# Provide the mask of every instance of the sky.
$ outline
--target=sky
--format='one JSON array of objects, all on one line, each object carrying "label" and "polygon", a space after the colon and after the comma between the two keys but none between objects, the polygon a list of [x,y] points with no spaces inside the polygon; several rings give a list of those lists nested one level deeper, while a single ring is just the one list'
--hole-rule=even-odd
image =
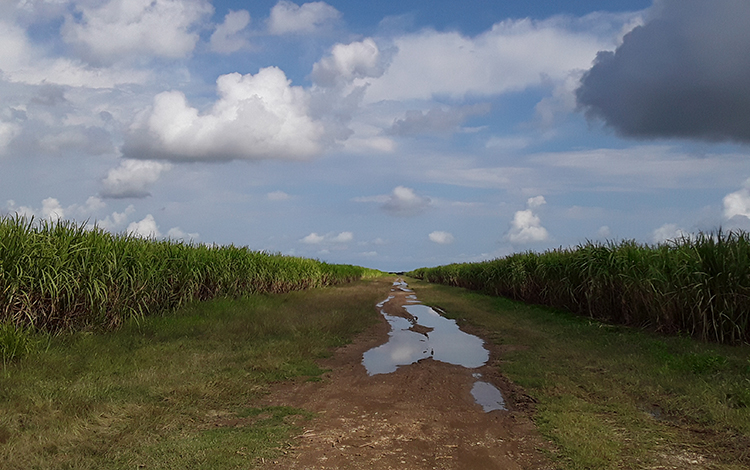
[{"label": "sky", "polygon": [[750,229],[750,27],[750,4],[745,0],[539,0],[432,0],[295,2],[284,0],[0,0],[0,214],[73,220],[120,234],[234,246],[393,271],[495,258],[522,251],[541,251],[593,241],[631,240],[654,244],[701,231]]}]

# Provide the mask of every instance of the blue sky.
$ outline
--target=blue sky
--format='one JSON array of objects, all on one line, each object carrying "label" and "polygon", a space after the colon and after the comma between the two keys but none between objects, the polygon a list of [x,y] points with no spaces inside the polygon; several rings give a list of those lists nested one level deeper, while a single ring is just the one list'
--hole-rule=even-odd
[{"label": "blue sky", "polygon": [[495,258],[519,251],[548,249],[593,240],[634,239],[651,244],[700,230],[750,228],[750,35],[750,5],[741,0],[573,1],[332,1],[328,2],[169,0],[20,0],[0,3],[0,213],[88,221],[113,232],[226,244],[391,270]]}]

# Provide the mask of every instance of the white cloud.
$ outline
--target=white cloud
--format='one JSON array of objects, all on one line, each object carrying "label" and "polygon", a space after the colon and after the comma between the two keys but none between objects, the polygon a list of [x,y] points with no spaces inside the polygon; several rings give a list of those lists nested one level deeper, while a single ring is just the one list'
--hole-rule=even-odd
[{"label": "white cloud", "polygon": [[324,2],[316,2],[306,3],[301,6],[286,0],[281,0],[272,8],[268,22],[268,29],[271,34],[277,35],[295,33],[310,33],[314,32],[325,24],[338,19],[341,15],[339,11]]},{"label": "white cloud", "polygon": [[342,146],[347,152],[358,153],[369,153],[373,151],[384,153],[391,153],[395,151],[397,146],[394,140],[390,138],[381,136],[380,135],[364,134],[357,132],[351,137],[344,141]]},{"label": "white cloud", "polygon": [[193,241],[197,240],[199,237],[199,233],[187,233],[183,231],[180,227],[172,227],[167,233],[167,237],[172,240]]},{"label": "white cloud", "polygon": [[42,203],[42,209],[41,213],[43,218],[48,219],[53,221],[65,218],[65,211],[62,207],[57,199],[49,197],[43,200]]},{"label": "white cloud", "polygon": [[306,244],[344,244],[353,241],[354,237],[353,232],[345,231],[338,234],[330,233],[324,235],[320,235],[314,232],[302,238],[300,241]]},{"label": "white cloud", "polygon": [[101,89],[106,88],[113,88],[119,85],[128,84],[145,84],[151,77],[151,72],[131,69],[116,66],[105,69],[99,69],[85,66],[77,61],[65,58],[58,58],[53,60],[41,59],[37,61],[30,61],[15,68],[7,70],[6,78],[10,81],[35,85],[50,84]]},{"label": "white cloud", "polygon": [[150,195],[148,190],[159,178],[163,172],[167,171],[171,168],[170,164],[144,160],[140,160],[124,159],[117,168],[111,169],[108,173],[107,177],[102,181],[102,196],[112,198],[124,198],[129,197],[142,198]]},{"label": "white cloud", "polygon": [[393,191],[384,201],[382,209],[392,215],[404,217],[415,216],[425,211],[429,206],[431,202],[430,198],[417,195],[413,189],[402,186],[397,186]]},{"label": "white cloud", "polygon": [[144,238],[155,238],[162,237],[154,218],[150,213],[145,218],[138,222],[133,222],[129,224],[126,230],[128,235]]},{"label": "white cloud", "polygon": [[671,223],[666,223],[653,231],[652,236],[653,242],[658,244],[687,237],[690,237],[690,234],[675,224]]},{"label": "white cloud", "polygon": [[530,208],[536,208],[540,207],[545,204],[546,204],[546,201],[544,197],[540,195],[540,196],[533,197],[528,199],[527,202],[527,206]]},{"label": "white cloud", "polygon": [[332,86],[341,81],[350,82],[359,78],[378,77],[384,73],[384,64],[378,47],[373,39],[367,38],[362,41],[348,44],[336,44],[332,49],[331,54],[314,64],[311,76],[317,85]]},{"label": "white cloud", "polygon": [[2,155],[7,147],[14,138],[19,134],[21,130],[21,126],[13,123],[5,122],[0,121],[0,155]]},{"label": "white cloud", "polygon": [[541,219],[531,210],[547,203],[542,195],[527,199],[527,203],[528,209],[516,212],[511,223],[511,228],[507,235],[507,239],[512,243],[517,244],[525,244],[545,241],[549,239],[549,233],[541,224]]},{"label": "white cloud", "polygon": [[2,64],[2,78],[13,83],[23,83],[35,85],[54,84],[76,87],[99,88],[111,88],[118,84],[136,83],[141,84],[147,81],[152,74],[148,71],[141,71],[117,66],[109,68],[94,68],[83,64],[78,60],[65,57],[50,58],[42,48],[36,47],[30,42],[24,29],[4,18],[0,18],[0,64]]},{"label": "white cloud", "polygon": [[77,220],[81,222],[89,218],[97,212],[105,208],[106,204],[100,199],[94,196],[90,196],[83,205],[73,204],[67,207],[63,207],[59,200],[53,197],[44,198],[41,202],[41,208],[37,208],[26,206],[18,206],[14,200],[7,201],[6,210],[10,213],[14,213],[29,218],[33,217],[45,220],[55,221],[67,218]]},{"label": "white cloud", "polygon": [[307,244],[318,244],[322,243],[325,239],[325,236],[321,235],[316,234],[318,233],[313,232],[306,236],[301,239],[300,241]]},{"label": "white cloud", "polygon": [[395,120],[392,126],[387,132],[390,134],[403,136],[430,133],[443,135],[457,131],[466,119],[474,115],[479,115],[488,113],[490,109],[489,105],[485,104],[474,105],[444,109],[440,108],[434,108],[424,112],[417,110],[411,110],[407,111],[404,118],[399,118]]},{"label": "white cloud", "polygon": [[335,243],[345,243],[350,242],[352,241],[354,237],[352,232],[342,232],[337,235],[336,236],[331,238],[331,241]]},{"label": "white cloud", "polygon": [[549,239],[549,235],[547,231],[541,224],[540,218],[530,210],[517,211],[511,223],[511,229],[508,235],[508,240],[512,243],[522,244],[545,241]]},{"label": "white cloud", "polygon": [[24,29],[8,21],[4,21],[0,19],[0,49],[0,64],[4,64],[2,68],[4,75],[8,73],[8,69],[12,69],[19,64],[25,63],[28,57],[33,54],[32,48],[27,39]]},{"label": "white cloud", "polygon": [[268,192],[266,196],[269,201],[285,201],[291,199],[290,195],[284,192],[279,190],[279,191]]},{"label": "white cloud", "polygon": [[120,60],[124,56],[147,55],[175,58],[185,57],[192,52],[199,38],[197,30],[203,20],[214,11],[208,0],[110,0],[94,4],[79,2],[75,4],[76,15],[67,15],[61,33],[65,41],[80,47],[95,60]]},{"label": "white cloud", "polygon": [[96,222],[96,225],[103,229],[113,233],[120,231],[124,227],[128,220],[130,215],[135,214],[135,208],[133,205],[129,205],[123,212],[116,212],[116,211],[109,215],[104,219]]},{"label": "white cloud", "polygon": [[219,99],[207,113],[201,115],[198,110],[188,105],[185,95],[177,90],[161,93],[155,97],[153,106],[133,126],[123,149],[125,155],[132,158],[169,159],[182,161],[281,158],[308,158],[321,152],[325,129],[323,125],[308,116],[310,95],[303,88],[291,86],[283,71],[275,67],[262,68],[256,75],[234,73],[220,76],[216,81]]},{"label": "white cloud", "polygon": [[428,235],[429,239],[433,242],[439,244],[450,244],[454,242],[455,238],[451,233],[443,231],[434,231]]},{"label": "white cloud", "polygon": [[723,198],[724,216],[726,219],[730,219],[736,216],[740,216],[750,218],[750,178],[745,183],[745,187],[735,192],[728,194]]},{"label": "white cloud", "polygon": [[240,33],[247,27],[251,20],[250,15],[246,10],[232,11],[226,15],[223,23],[219,25],[211,36],[209,46],[212,51],[222,54],[230,54],[250,46],[246,36]]},{"label": "white cloud", "polygon": [[610,227],[605,225],[600,227],[597,232],[597,237],[603,239],[611,238],[612,234]]},{"label": "white cloud", "polygon": [[8,200],[6,203],[6,211],[11,214],[17,214],[17,215],[29,218],[36,216],[35,210],[27,206],[18,206],[15,200]]},{"label": "white cloud", "polygon": [[576,109],[576,102],[575,91],[580,84],[580,80],[583,74],[580,70],[570,71],[564,79],[553,84],[552,95],[544,98],[535,106],[536,115],[539,123],[543,128],[553,127],[559,116],[571,113]]},{"label": "white cloud", "polygon": [[94,196],[90,196],[87,200],[85,204],[82,209],[85,214],[91,214],[106,208],[106,204],[103,200],[98,197]]},{"label": "white cloud", "polygon": [[[556,17],[542,22],[528,19],[508,20],[495,24],[492,29],[475,37],[468,37],[456,32],[439,32],[428,30],[397,38],[393,43],[398,50],[387,70],[381,78],[373,80],[367,91],[366,102],[386,100],[430,99],[437,94],[458,98],[468,95],[489,95],[522,90],[528,87],[541,84],[544,76],[548,80],[563,81],[571,70],[589,68],[598,51],[615,48],[616,31],[595,31],[593,26],[583,23],[598,23],[593,20]],[[613,18],[597,22],[603,24],[623,22],[626,18]]]}]

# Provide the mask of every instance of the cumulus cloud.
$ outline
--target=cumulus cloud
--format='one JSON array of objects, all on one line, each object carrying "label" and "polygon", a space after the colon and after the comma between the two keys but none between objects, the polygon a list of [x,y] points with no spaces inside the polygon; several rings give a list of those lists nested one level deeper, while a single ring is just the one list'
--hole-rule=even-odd
[{"label": "cumulus cloud", "polygon": [[111,169],[108,173],[107,177],[102,181],[102,187],[101,196],[109,198],[143,198],[150,195],[149,189],[159,178],[163,172],[167,171],[171,168],[171,164],[145,160],[140,160],[124,159],[117,168]]},{"label": "cumulus cloud", "polygon": [[454,242],[455,238],[451,233],[443,231],[432,231],[428,236],[431,241],[438,244],[450,244]]},{"label": "cumulus cloud", "polygon": [[417,110],[411,110],[407,111],[404,118],[395,119],[391,128],[387,130],[388,134],[404,136],[423,134],[443,134],[456,131],[470,116],[487,114],[490,110],[489,104],[478,104],[474,105],[445,109],[439,108],[434,108],[424,112]]},{"label": "cumulus cloud", "polygon": [[129,158],[162,159],[188,161],[209,161],[216,160],[280,158],[304,159],[320,153],[325,132],[325,126],[309,116],[309,93],[300,87],[292,86],[283,71],[275,67],[262,68],[256,75],[234,73],[220,76],[217,80],[218,100],[208,112],[202,114],[188,104],[185,95],[178,91],[162,92],[154,98],[153,106],[136,121],[126,139],[122,152]]},{"label": "cumulus cloud", "polygon": [[331,239],[332,242],[337,243],[344,243],[351,242],[353,239],[353,233],[351,232],[342,232],[337,235]]},{"label": "cumulus cloud", "polygon": [[525,244],[545,241],[549,239],[549,233],[541,224],[540,218],[532,210],[546,203],[544,196],[538,196],[527,199],[527,209],[516,212],[511,223],[511,228],[507,235],[507,239],[514,244]]},{"label": "cumulus cloud", "polygon": [[313,232],[306,236],[301,239],[300,241],[307,244],[318,244],[322,243],[325,239],[325,236],[321,235],[316,234],[318,233]]},{"label": "cumulus cloud", "polygon": [[735,192],[728,194],[723,198],[724,216],[727,219],[732,219],[735,217],[744,217],[750,219],[750,178],[745,183],[743,188]]},{"label": "cumulus cloud", "polygon": [[272,8],[268,22],[268,29],[270,33],[276,35],[300,33],[312,33],[327,24],[341,17],[340,12],[333,7],[324,2],[316,2],[306,3],[300,6],[290,1],[281,0]]},{"label": "cumulus cloud", "polygon": [[393,142],[389,139],[382,137],[382,127],[360,123],[356,131],[350,125],[354,116],[360,114],[363,98],[370,78],[382,75],[385,61],[374,39],[367,38],[361,41],[334,45],[330,52],[314,64],[310,77],[314,83],[310,90],[311,98],[310,111],[312,116],[324,123],[327,130],[328,143],[343,142],[347,151],[357,152],[363,150],[367,151],[393,148]]},{"label": "cumulus cloud", "polygon": [[304,237],[300,240],[302,243],[319,245],[320,244],[344,244],[353,241],[354,237],[352,232],[345,231],[338,234],[332,232],[324,235],[320,235],[314,232]]},{"label": "cumulus cloud", "polygon": [[56,220],[65,218],[65,212],[57,199],[49,197],[43,200],[42,203],[42,209],[41,213],[43,218],[55,221]]},{"label": "cumulus cloud", "polygon": [[613,52],[599,52],[593,66],[586,72],[576,93],[578,103],[590,117],[601,119],[623,136],[639,138],[674,137],[719,141],[728,140],[750,143],[750,62],[745,58],[750,57],[750,3],[740,0],[657,0],[644,25],[637,27],[624,37],[621,45]]},{"label": "cumulus cloud", "polygon": [[652,232],[652,241],[658,244],[668,242],[674,240],[690,237],[690,233],[672,223],[666,223]]},{"label": "cumulus cloud", "polygon": [[527,206],[532,209],[540,207],[545,204],[546,204],[546,201],[544,197],[540,195],[540,196],[533,197],[528,199],[527,202]]},{"label": "cumulus cloud", "polygon": [[223,23],[217,26],[210,38],[209,46],[212,51],[222,54],[230,54],[250,46],[247,37],[241,33],[249,24],[251,19],[249,14],[246,10],[232,11],[226,15]]},{"label": "cumulus cloud", "polygon": [[133,205],[129,205],[124,211],[120,212],[115,211],[101,220],[96,221],[96,225],[103,229],[113,233],[122,230],[131,215],[135,212],[135,208]]},{"label": "cumulus cloud", "polygon": [[611,237],[612,236],[612,232],[610,228],[611,227],[604,225],[606,226],[601,226],[597,231],[597,237],[601,239],[606,239]]},{"label": "cumulus cloud", "polygon": [[336,44],[332,49],[330,54],[314,64],[311,77],[316,84],[323,86],[333,86],[342,81],[346,82],[369,77],[380,77],[384,71],[384,60],[377,45],[373,39],[367,38],[362,41],[345,44]]},{"label": "cumulus cloud", "polygon": [[563,81],[572,70],[588,68],[598,51],[615,47],[616,33],[629,18],[621,15],[599,16],[586,18],[557,17],[542,21],[526,19],[505,21],[495,24],[490,30],[475,37],[468,37],[456,32],[440,32],[428,30],[395,38],[394,45],[397,50],[384,76],[372,81],[366,95],[366,102],[386,100],[431,99],[435,95],[459,98],[469,95],[491,95],[520,90],[541,84],[543,80]]},{"label": "cumulus cloud", "polygon": [[173,58],[185,57],[192,52],[199,38],[197,30],[202,20],[213,13],[213,8],[207,0],[110,0],[102,2],[78,2],[74,4],[76,14],[67,15],[61,31],[63,39],[67,42],[83,49],[92,59],[107,61],[124,58],[122,56],[149,55]]},{"label": "cumulus cloud", "polygon": [[402,217],[408,217],[417,215],[423,213],[429,206],[431,202],[430,198],[416,194],[413,189],[402,186],[398,186],[393,190],[391,194],[384,198],[384,204],[381,206],[383,210],[392,215]]},{"label": "cumulus cloud", "polygon": [[130,223],[126,230],[127,234],[133,236],[143,238],[156,238],[161,237],[161,233],[153,216],[154,215],[149,214],[140,221]]},{"label": "cumulus cloud", "polygon": [[65,57],[50,57],[44,48],[36,46],[30,41],[25,29],[11,21],[12,15],[4,16],[0,15],[0,64],[2,64],[2,78],[9,82],[36,85],[46,85],[55,84],[76,87],[99,88],[110,88],[120,84],[145,83],[151,75],[149,71],[130,69],[117,66],[106,68],[92,67],[82,63],[78,59]]},{"label": "cumulus cloud", "polygon": [[41,208],[36,208],[23,205],[18,206],[14,200],[7,201],[6,206],[6,212],[13,213],[29,218],[33,217],[39,219],[54,221],[67,218],[82,221],[88,219],[95,214],[106,207],[105,203],[97,197],[91,195],[84,204],[73,204],[64,208],[57,198],[49,197],[41,201]]}]

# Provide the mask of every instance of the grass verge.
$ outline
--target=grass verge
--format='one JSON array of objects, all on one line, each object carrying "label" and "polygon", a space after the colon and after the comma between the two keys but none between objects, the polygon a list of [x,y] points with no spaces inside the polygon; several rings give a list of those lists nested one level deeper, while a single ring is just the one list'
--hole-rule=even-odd
[{"label": "grass verge", "polygon": [[219,469],[247,468],[281,453],[301,421],[311,418],[307,411],[288,408],[263,408],[257,404],[271,382],[303,376],[314,380],[322,372],[313,361],[328,354],[331,348],[343,344],[378,318],[374,307],[390,283],[375,279],[342,286],[276,295],[256,295],[237,300],[220,299],[188,305],[169,315],[132,320],[116,331],[103,333],[79,332],[45,339],[47,346],[29,352],[26,356],[6,365],[0,376],[0,466],[4,469],[100,468]]},{"label": "grass verge", "polygon": [[410,279],[409,283],[423,302],[441,308],[449,316],[485,330],[487,339],[498,345],[501,353],[500,371],[536,400],[535,422],[542,433],[556,444],[557,450],[552,456],[563,469],[606,469],[639,468],[663,469],[704,468],[734,470],[750,468],[750,347],[700,343],[690,338],[665,337],[637,329],[600,323],[577,315],[467,291]]}]

